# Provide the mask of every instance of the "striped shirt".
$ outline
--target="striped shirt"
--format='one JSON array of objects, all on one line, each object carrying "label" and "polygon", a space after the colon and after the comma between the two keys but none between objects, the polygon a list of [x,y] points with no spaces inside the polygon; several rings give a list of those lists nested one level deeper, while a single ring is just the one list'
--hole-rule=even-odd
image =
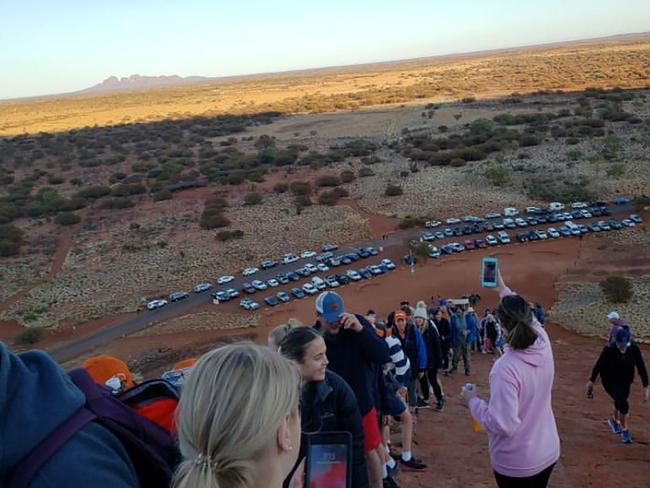
[{"label": "striped shirt", "polygon": [[385,340],[389,348],[389,352],[391,360],[390,365],[390,371],[394,371],[395,378],[401,385],[405,385],[409,377],[410,367],[410,363],[408,358],[404,353],[400,341],[396,337],[388,336]]}]

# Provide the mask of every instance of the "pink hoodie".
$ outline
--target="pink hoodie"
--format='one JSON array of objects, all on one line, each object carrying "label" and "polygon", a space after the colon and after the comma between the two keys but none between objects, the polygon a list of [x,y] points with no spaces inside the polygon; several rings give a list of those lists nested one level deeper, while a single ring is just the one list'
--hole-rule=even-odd
[{"label": "pink hoodie", "polygon": [[[488,403],[477,397],[472,398],[469,404],[472,415],[485,429],[488,434],[491,464],[494,470],[503,475],[513,477],[530,477],[542,471],[557,461],[560,455],[560,442],[551,403],[551,393],[554,377],[554,363],[550,340],[545,330],[533,316],[533,325],[538,336],[534,344],[524,350],[512,350],[506,345],[506,353],[495,362],[490,372],[490,399]],[[514,295],[512,291],[505,286],[500,291],[500,296]]]}]

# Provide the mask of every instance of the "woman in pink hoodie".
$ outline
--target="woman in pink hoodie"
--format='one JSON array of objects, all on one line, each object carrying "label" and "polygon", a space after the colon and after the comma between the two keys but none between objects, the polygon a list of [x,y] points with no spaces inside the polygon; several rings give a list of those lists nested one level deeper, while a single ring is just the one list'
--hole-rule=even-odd
[{"label": "woman in pink hoodie", "polygon": [[470,409],[474,419],[480,423],[488,434],[491,463],[499,488],[512,487],[541,488],[546,487],[553,468],[560,455],[560,442],[551,403],[551,392],[554,379],[554,361],[549,337],[532,313],[527,301],[512,292],[498,275],[498,289],[501,299],[497,312],[506,340],[506,352],[495,363],[490,372],[490,400],[486,402],[478,397],[475,390],[463,389],[462,395]]}]

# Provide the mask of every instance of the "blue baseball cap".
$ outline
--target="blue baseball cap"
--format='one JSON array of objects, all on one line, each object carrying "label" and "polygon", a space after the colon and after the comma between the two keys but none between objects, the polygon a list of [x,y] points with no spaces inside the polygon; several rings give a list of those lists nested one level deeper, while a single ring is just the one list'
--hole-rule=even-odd
[{"label": "blue baseball cap", "polygon": [[618,348],[622,348],[630,346],[631,337],[631,333],[629,327],[619,327],[615,335],[615,342]]},{"label": "blue baseball cap", "polygon": [[323,318],[327,322],[332,324],[336,323],[342,314],[345,313],[344,305],[344,301],[338,293],[331,291],[327,291],[320,294],[316,299],[315,305],[317,314]]}]

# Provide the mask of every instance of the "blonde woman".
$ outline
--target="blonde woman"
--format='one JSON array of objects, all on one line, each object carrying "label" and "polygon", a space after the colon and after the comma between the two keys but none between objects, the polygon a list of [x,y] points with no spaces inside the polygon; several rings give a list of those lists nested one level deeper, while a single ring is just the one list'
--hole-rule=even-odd
[{"label": "blonde woman", "polygon": [[276,350],[278,349],[280,344],[290,331],[295,328],[304,326],[301,322],[293,318],[288,318],[287,323],[279,325],[272,330],[269,334],[267,340],[268,345],[271,349]]},{"label": "blonde woman", "polygon": [[300,446],[300,417],[298,408],[301,382],[300,373],[294,363],[268,348],[246,343],[240,343],[217,348],[201,357],[184,387],[178,409],[178,431],[181,452],[184,458],[175,475],[173,487],[180,488],[280,488],[296,462]]}]

